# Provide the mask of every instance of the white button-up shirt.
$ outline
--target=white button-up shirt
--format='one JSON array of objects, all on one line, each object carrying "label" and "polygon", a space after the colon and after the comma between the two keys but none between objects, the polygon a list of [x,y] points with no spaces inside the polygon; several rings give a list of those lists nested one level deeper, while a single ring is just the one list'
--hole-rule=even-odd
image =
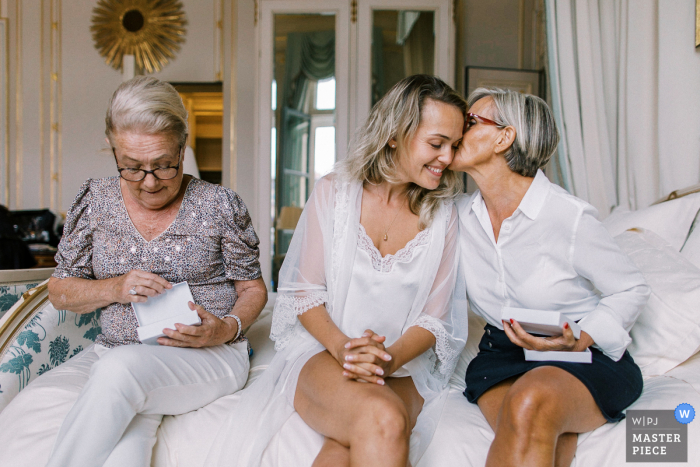
[{"label": "white button-up shirt", "polygon": [[595,345],[613,360],[618,361],[631,341],[629,331],[647,301],[650,291],[640,271],[620,249],[608,232],[598,220],[595,208],[550,182],[540,169],[514,214],[503,221],[497,242],[486,206],[479,190],[459,200],[461,259],[470,307],[490,324],[502,329],[501,316],[504,307],[515,307],[562,312],[580,324],[581,328],[593,338]]}]

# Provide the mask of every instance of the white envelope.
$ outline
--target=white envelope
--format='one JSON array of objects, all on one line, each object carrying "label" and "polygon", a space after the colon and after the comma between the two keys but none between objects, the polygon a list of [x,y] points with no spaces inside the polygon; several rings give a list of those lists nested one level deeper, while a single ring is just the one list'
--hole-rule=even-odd
[{"label": "white envelope", "polygon": [[174,286],[157,296],[148,298],[146,302],[140,303],[131,303],[139,325],[137,332],[140,340],[143,344],[158,345],[157,338],[165,336],[163,328],[175,329],[175,323],[187,325],[198,325],[202,323],[196,311],[189,308],[188,302],[194,300],[187,282],[183,282],[172,285]]},{"label": "white envelope", "polygon": [[582,352],[562,351],[538,351],[523,349],[524,351],[526,361],[556,361],[580,363],[592,363],[592,353],[589,348]]},{"label": "white envelope", "polygon": [[530,333],[551,336],[562,335],[562,328],[565,322],[568,323],[576,339],[580,338],[581,329],[579,325],[562,313],[554,311],[548,311],[509,307],[504,307],[502,313],[502,320],[507,321],[513,319],[517,321],[525,331]]}]

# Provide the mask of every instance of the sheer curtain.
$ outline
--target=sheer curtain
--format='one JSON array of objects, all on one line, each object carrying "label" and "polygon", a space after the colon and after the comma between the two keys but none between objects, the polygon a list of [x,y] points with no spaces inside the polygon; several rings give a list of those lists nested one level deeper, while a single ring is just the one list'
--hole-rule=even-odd
[{"label": "sheer curtain", "polygon": [[598,209],[602,218],[608,215],[615,206],[633,209],[648,206],[670,188],[662,187],[660,177],[664,170],[659,158],[659,55],[658,0],[546,0],[548,63],[553,111],[562,136],[554,164],[557,181],[575,195],[588,201]]},{"label": "sheer curtain", "polygon": [[285,56],[285,80],[283,92],[283,101],[285,106],[297,110],[303,110],[308,81],[317,81],[335,76],[335,30],[304,33],[288,33],[287,38],[287,48]]},{"label": "sheer curtain", "polygon": [[[277,209],[279,213],[286,206],[303,207],[309,194],[308,190],[309,186],[308,174],[313,171],[309,166],[309,144],[311,137],[311,117],[305,107],[309,86],[320,80],[332,77],[335,73],[335,30],[287,34],[284,81],[282,92],[282,122],[279,140],[280,148],[277,165],[281,170],[281,176],[277,183]],[[285,248],[278,244],[278,255],[284,252]]]},{"label": "sheer curtain", "polygon": [[397,44],[403,46],[405,76],[409,76],[415,74],[434,74],[434,36],[433,15],[426,12],[422,13],[417,11],[399,11],[398,15],[397,36]]}]

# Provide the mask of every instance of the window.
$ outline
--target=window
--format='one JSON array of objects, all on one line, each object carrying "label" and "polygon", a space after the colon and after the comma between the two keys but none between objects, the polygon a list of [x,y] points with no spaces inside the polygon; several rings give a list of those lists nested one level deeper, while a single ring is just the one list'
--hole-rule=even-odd
[{"label": "window", "polygon": [[336,82],[334,76],[328,79],[317,81],[316,91],[315,110],[335,110],[335,94]]}]

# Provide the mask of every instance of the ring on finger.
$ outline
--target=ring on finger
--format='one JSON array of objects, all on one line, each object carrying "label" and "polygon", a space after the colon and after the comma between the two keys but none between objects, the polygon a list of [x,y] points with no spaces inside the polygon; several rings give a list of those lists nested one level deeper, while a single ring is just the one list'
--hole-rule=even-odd
[{"label": "ring on finger", "polygon": [[127,292],[131,295],[137,295],[136,289],[135,288],[136,286],[133,287]]}]

